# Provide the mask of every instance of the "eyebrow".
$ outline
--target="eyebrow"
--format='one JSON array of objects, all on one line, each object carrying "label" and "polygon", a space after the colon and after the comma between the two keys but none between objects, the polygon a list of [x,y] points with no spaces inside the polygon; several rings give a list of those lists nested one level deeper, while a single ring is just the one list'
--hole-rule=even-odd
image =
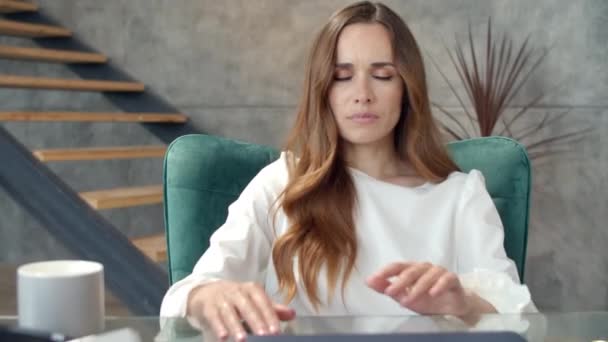
[{"label": "eyebrow", "polygon": [[[393,63],[389,62],[375,62],[370,64],[373,68],[380,68],[389,66],[391,67],[395,67],[395,65]],[[353,68],[353,64],[351,63],[338,63],[334,66],[338,68],[351,69]]]}]

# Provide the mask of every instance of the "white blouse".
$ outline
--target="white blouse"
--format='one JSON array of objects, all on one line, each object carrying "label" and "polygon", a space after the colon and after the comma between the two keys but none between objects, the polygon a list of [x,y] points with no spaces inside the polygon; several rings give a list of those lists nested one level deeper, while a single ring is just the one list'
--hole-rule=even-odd
[{"label": "white blouse", "polygon": [[[355,268],[348,281],[342,297],[339,285],[330,303],[326,300],[328,292],[325,270],[320,270],[318,295],[323,304],[317,312],[311,304],[295,269],[297,293],[290,305],[298,316],[317,315],[396,315],[413,314],[391,298],[366,287],[365,279],[390,263],[397,261],[429,262],[443,267],[459,275],[462,285],[490,303],[501,313],[516,313],[536,310],[527,287],[520,284],[514,263],[506,256],[503,244],[503,228],[497,211],[485,187],[483,175],[477,170],[466,173],[454,172],[442,183],[428,183],[415,187],[406,187],[378,180],[356,169],[350,168],[357,194],[357,208],[355,212],[358,252]],[[276,236],[285,233],[290,225],[282,210],[278,210],[274,230],[269,210],[287,183],[286,154],[282,153],[279,159],[262,169],[247,186],[237,200],[229,206],[227,221],[211,236],[210,246],[197,262],[191,275],[172,285],[162,302],[160,317],[185,316],[188,293],[198,285],[221,279],[237,281],[254,281],[262,285],[271,299],[282,303],[282,297],[278,292],[278,282],[271,256],[271,249]]]}]

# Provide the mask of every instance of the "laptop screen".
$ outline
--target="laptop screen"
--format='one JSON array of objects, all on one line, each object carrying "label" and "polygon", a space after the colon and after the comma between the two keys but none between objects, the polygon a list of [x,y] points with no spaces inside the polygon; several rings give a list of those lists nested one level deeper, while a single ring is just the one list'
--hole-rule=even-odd
[{"label": "laptop screen", "polygon": [[326,342],[427,342],[486,342],[490,341],[495,342],[525,342],[526,340],[521,336],[513,332],[444,332],[442,333],[410,333],[388,334],[358,334],[354,335],[350,334],[326,335],[288,335],[266,336],[248,336],[246,341],[253,342],[303,342],[307,341]]}]

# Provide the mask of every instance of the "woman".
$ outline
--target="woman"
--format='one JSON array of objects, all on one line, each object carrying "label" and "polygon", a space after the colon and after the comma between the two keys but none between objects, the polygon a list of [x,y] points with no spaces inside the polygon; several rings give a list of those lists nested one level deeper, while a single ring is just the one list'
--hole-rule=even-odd
[{"label": "woman", "polygon": [[415,39],[400,17],[384,5],[361,2],[347,7],[335,13],[317,36],[307,63],[304,90],[296,121],[281,157],[258,174],[230,207],[227,220],[211,238],[211,245],[198,262],[191,275],[171,287],[162,303],[161,316],[188,316],[209,324],[221,339],[230,335],[241,341],[245,336],[242,320],[257,334],[277,334],[280,320],[291,320],[296,312],[301,315],[401,315],[410,313],[454,315],[471,322],[481,313],[518,312],[534,308],[527,288],[520,284],[515,267],[504,252],[502,224],[479,171],[462,173],[448,156],[431,115],[422,58]]}]

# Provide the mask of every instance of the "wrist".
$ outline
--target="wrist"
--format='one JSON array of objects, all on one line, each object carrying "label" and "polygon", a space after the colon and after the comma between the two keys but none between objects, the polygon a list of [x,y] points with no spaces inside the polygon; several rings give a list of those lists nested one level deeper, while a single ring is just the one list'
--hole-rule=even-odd
[{"label": "wrist", "polygon": [[187,298],[186,305],[186,316],[191,316],[196,309],[195,309],[199,304],[201,295],[200,293],[204,287],[209,284],[202,284],[194,287],[190,290]]},{"label": "wrist", "polygon": [[457,317],[467,324],[470,325],[475,325],[480,319],[482,314],[489,313],[496,313],[496,309],[489,303],[480,297],[472,291],[468,290],[464,290],[464,307],[461,313]]},{"label": "wrist", "polygon": [[469,290],[464,290],[464,304],[462,308],[460,313],[456,316],[461,317],[466,317],[474,314],[476,310],[475,311],[476,304],[476,300],[475,296],[473,292]]}]

